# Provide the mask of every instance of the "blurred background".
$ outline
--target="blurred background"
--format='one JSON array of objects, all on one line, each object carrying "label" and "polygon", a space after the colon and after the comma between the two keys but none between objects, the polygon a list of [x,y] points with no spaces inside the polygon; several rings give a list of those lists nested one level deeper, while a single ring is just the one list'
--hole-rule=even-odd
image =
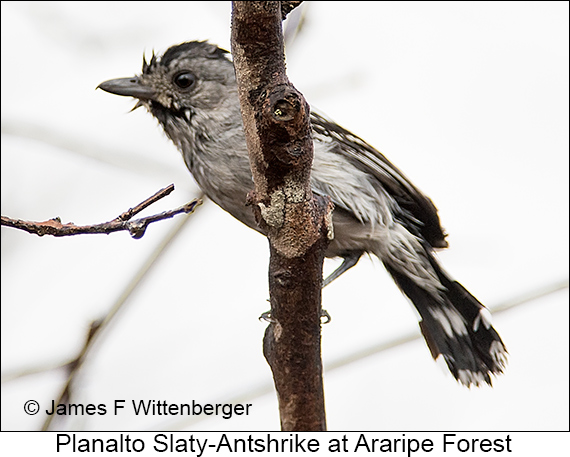
[{"label": "blurred background", "polygon": [[[415,315],[378,260],[366,258],[323,291],[323,306],[333,318],[322,332],[327,418],[329,430],[567,430],[569,426],[568,221],[568,2],[308,2],[288,20],[287,66],[289,78],[313,106],[379,149],[437,204],[451,247],[438,255],[448,271],[494,312],[494,323],[511,353],[507,372],[495,380],[493,388],[465,389],[436,366],[420,334]],[[261,352],[265,324],[257,319],[267,308],[267,240],[207,201],[194,214],[152,224],[143,239],[133,240],[126,232],[61,238],[39,237],[2,226],[1,314],[1,430],[39,430],[47,419],[44,410],[60,396],[70,372],[63,366],[78,356],[92,322],[117,311],[91,348],[73,383],[70,402],[113,405],[114,399],[166,401],[170,403],[252,403],[249,416],[222,417],[137,416],[125,409],[124,413],[61,418],[49,426],[59,430],[279,430],[279,417],[270,371]],[[184,41],[206,39],[230,50],[230,2],[1,2],[1,195],[2,215],[39,222],[55,217],[82,225],[108,221],[173,182],[177,191],[144,211],[143,216],[180,206],[200,194],[175,147],[167,140],[154,119],[141,109],[128,113],[135,102],[94,89],[105,79],[130,76],[141,71],[142,57]],[[26,415],[23,404],[32,398],[40,404],[41,414]],[[331,272],[340,262],[327,259],[324,272]]]}]

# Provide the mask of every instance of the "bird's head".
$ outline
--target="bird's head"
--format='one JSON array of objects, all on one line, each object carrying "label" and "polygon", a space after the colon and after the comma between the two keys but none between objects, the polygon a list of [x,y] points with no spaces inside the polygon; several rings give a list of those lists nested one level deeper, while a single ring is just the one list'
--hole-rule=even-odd
[{"label": "bird's head", "polygon": [[218,108],[222,109],[226,102],[229,94],[237,96],[233,64],[227,57],[228,52],[208,42],[193,41],[172,46],[160,57],[153,54],[149,64],[143,56],[142,73],[138,76],[108,80],[100,84],[98,88],[113,94],[132,97],[138,99],[136,107],[145,106],[164,126],[174,118],[182,118],[189,122],[196,113],[214,113]]}]

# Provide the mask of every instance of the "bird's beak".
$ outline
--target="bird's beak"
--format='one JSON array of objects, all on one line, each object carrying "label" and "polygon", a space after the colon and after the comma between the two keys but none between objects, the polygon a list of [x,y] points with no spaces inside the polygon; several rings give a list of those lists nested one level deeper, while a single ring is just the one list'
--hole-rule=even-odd
[{"label": "bird's beak", "polygon": [[132,77],[130,78],[123,78],[108,80],[98,85],[98,88],[110,93],[123,96],[128,96],[142,100],[153,100],[157,97],[155,91],[149,86],[142,85],[139,77]]}]

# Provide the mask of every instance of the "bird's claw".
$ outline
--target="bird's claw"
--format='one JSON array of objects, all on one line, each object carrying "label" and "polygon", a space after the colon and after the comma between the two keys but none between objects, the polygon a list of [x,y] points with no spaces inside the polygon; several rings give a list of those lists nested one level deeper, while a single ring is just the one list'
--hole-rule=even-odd
[{"label": "bird's claw", "polygon": [[271,311],[266,311],[259,316],[259,320],[263,320],[270,323],[274,323],[276,322],[275,319],[273,319],[271,315]]},{"label": "bird's claw", "polygon": [[[321,324],[323,325],[327,324],[331,322],[332,318],[330,315],[326,310],[322,309],[321,310]],[[323,322],[323,318],[325,319]]]}]

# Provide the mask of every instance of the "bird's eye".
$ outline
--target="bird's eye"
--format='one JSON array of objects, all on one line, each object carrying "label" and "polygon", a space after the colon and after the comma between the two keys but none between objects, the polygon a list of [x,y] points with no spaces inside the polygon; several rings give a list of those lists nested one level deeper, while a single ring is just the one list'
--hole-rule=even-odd
[{"label": "bird's eye", "polygon": [[187,89],[191,87],[195,82],[196,78],[194,74],[190,72],[184,72],[177,74],[174,78],[174,82],[179,88],[183,89]]}]

